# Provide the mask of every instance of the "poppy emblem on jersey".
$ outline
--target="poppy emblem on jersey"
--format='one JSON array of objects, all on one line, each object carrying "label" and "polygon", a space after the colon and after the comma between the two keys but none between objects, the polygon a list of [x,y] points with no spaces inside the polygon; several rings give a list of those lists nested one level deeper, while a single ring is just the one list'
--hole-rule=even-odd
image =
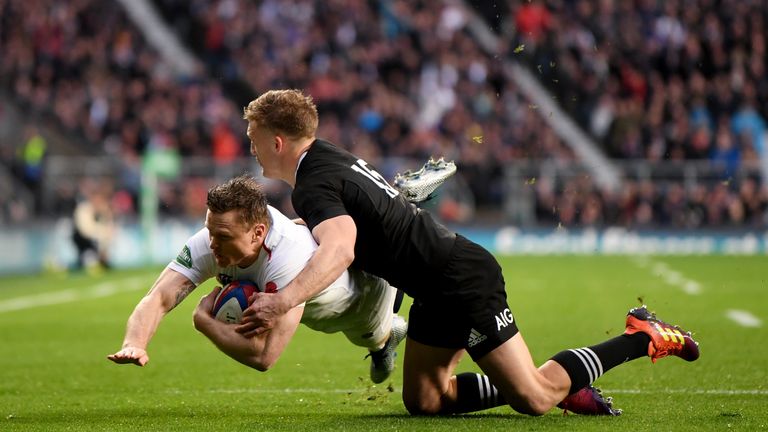
[{"label": "poppy emblem on jersey", "polygon": [[270,281],[266,283],[264,292],[267,293],[276,293],[278,289],[277,286],[274,281]]}]

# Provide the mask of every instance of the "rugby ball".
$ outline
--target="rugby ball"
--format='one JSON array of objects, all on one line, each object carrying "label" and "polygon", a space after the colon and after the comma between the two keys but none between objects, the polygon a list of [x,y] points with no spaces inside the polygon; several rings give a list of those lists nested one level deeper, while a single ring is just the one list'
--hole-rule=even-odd
[{"label": "rugby ball", "polygon": [[248,307],[248,299],[253,293],[258,292],[258,288],[256,284],[247,280],[235,280],[221,290],[214,301],[213,309],[211,313],[217,320],[228,323],[241,323],[243,311]]}]

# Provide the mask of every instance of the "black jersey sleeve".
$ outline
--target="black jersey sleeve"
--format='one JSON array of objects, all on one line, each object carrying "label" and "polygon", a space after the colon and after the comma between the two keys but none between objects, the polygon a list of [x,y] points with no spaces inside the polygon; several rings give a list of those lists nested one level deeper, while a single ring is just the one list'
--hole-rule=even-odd
[{"label": "black jersey sleeve", "polygon": [[348,214],[342,199],[341,186],[337,182],[323,181],[319,178],[315,181],[305,183],[302,188],[296,190],[292,197],[294,207],[297,214],[301,216],[310,230],[325,220],[335,217]]},{"label": "black jersey sleeve", "polygon": [[407,287],[406,293],[413,293],[436,285],[435,274],[430,272],[445,265],[456,238],[454,234],[432,219],[428,212],[421,211],[408,202],[367,162],[323,140],[316,140],[298,166],[292,197],[295,212],[304,219],[310,229],[330,218],[345,215],[350,216],[356,225],[355,256],[352,266],[384,278],[397,287]]}]

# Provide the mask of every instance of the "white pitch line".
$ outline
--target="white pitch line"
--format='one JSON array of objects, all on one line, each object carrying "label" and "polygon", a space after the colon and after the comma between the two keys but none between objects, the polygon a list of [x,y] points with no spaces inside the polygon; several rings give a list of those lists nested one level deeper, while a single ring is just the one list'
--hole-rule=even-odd
[{"label": "white pitch line", "polygon": [[665,263],[651,260],[644,256],[642,257],[636,257],[633,261],[638,267],[643,268],[651,267],[651,274],[662,279],[669,285],[678,287],[687,294],[692,295],[697,295],[701,294],[702,290],[701,284],[695,280],[689,279],[684,276],[679,272],[672,269]]},{"label": "white pitch line", "polygon": [[702,290],[701,286],[698,282],[691,280],[687,280],[682,286],[683,291],[689,294],[694,295],[700,294]]},{"label": "white pitch line", "polygon": [[768,389],[737,389],[733,390],[723,389],[675,389],[653,390],[625,389],[602,389],[602,392],[607,395],[614,394],[681,394],[714,395],[768,395]]},{"label": "white pitch line", "polygon": [[[681,394],[714,395],[738,396],[741,395],[768,395],[768,389],[671,389],[653,390],[631,389],[603,389],[602,392],[607,395],[614,394]],[[236,394],[307,394],[331,394],[364,393],[371,389],[338,389],[316,388],[299,388],[267,389],[249,388],[233,389],[208,389],[203,391],[207,393]],[[165,392],[176,394],[195,392],[192,390],[169,389]],[[394,392],[400,392],[402,388],[394,388]]]},{"label": "white pitch line", "polygon": [[0,301],[0,313],[15,311],[44,306],[73,302],[85,299],[90,299],[106,297],[125,291],[137,290],[146,286],[144,277],[134,277],[113,282],[104,282],[93,285],[89,288],[70,289],[66,290],[49,292],[14,298]]},{"label": "white pitch line", "polygon": [[206,392],[213,393],[235,394],[246,393],[284,393],[288,394],[297,393],[311,393],[316,394],[337,393],[341,394],[350,393],[362,393],[366,391],[365,389],[332,389],[310,388],[287,388],[283,389],[261,389],[263,390],[255,389],[212,389]]},{"label": "white pitch line", "polygon": [[762,321],[754,315],[747,311],[734,309],[730,309],[725,312],[726,317],[730,319],[740,325],[744,327],[749,327],[756,328],[762,326]]}]

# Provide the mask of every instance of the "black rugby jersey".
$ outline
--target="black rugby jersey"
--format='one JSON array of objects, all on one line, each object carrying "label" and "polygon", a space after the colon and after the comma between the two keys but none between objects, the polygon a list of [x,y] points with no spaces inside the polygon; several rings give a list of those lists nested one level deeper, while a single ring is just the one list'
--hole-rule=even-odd
[{"label": "black rugby jersey", "polygon": [[436,279],[445,264],[455,240],[455,235],[433,219],[429,213],[421,210],[409,202],[400,194],[371,166],[364,161],[326,141],[316,139],[299,165],[292,200],[295,211],[307,224],[310,230],[325,220],[342,215],[350,215],[356,224],[357,236],[353,266],[383,278],[415,298],[426,289],[435,288]]}]

